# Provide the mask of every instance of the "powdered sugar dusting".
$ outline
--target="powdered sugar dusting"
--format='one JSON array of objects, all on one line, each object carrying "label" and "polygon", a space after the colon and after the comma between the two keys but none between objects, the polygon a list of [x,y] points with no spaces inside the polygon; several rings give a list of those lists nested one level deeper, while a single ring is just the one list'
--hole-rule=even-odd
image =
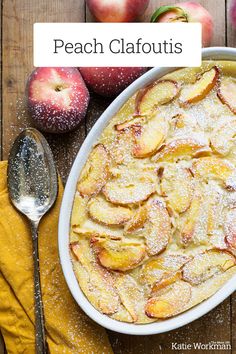
[{"label": "powdered sugar dusting", "polygon": [[[178,96],[155,106],[155,97],[149,98],[149,105],[145,115],[137,116],[137,100],[146,95],[135,95],[121,109],[110,122],[98,142],[103,145],[110,156],[105,186],[94,194],[112,204],[114,209],[124,206],[132,211],[134,215],[131,224],[103,225],[100,219],[94,219],[88,214],[83,227],[89,226],[91,242],[93,249],[96,244],[95,262],[106,269],[115,279],[113,286],[118,291],[119,307],[110,317],[126,322],[145,323],[174,316],[196,305],[214,294],[236,271],[235,252],[231,243],[234,238],[233,219],[229,214],[235,206],[233,195],[236,194],[234,180],[236,163],[235,158],[234,129],[228,138],[227,119],[234,120],[233,113],[218,99],[216,82],[209,86],[191,103],[180,103]],[[168,79],[179,81],[177,86],[191,88],[191,95],[202,85],[194,86],[197,76],[186,68],[185,75],[169,74]],[[217,139],[212,139],[223,130],[226,135],[222,150],[217,152]],[[154,130],[161,126],[162,137],[152,130],[150,134],[142,134],[148,131],[147,126]],[[145,252],[144,258],[138,258],[139,251],[144,246]],[[97,229],[105,233],[101,237],[96,234]],[[135,153],[135,148],[139,143],[139,154]],[[119,235],[119,239],[114,239],[110,235]],[[224,130],[217,125],[220,120]],[[77,235],[82,240],[86,234]],[[155,140],[160,138],[160,146]],[[136,295],[132,296],[131,287]],[[81,278],[78,279],[82,288]],[[103,207],[103,213],[108,212]],[[226,237],[227,231],[231,235]],[[137,252],[133,253],[135,247]]]}]

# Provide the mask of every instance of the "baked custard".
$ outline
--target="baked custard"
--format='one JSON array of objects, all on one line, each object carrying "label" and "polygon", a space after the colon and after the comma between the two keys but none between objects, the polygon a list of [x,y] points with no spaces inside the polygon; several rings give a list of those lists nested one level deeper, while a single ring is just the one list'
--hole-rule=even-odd
[{"label": "baked custard", "polygon": [[112,118],[93,148],[79,178],[71,218],[70,248],[74,271],[80,286],[86,297],[96,309],[114,319],[139,324],[169,318],[185,311],[213,295],[218,290],[236,273],[236,86],[236,62],[222,61],[205,61],[200,68],[187,68],[175,71],[139,91],[129,99],[116,115]]}]

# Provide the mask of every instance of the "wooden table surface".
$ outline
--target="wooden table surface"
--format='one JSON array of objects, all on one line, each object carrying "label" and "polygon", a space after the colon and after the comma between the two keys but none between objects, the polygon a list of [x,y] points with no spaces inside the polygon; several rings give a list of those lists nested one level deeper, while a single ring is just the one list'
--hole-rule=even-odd
[{"label": "wooden table surface", "polygon": [[[33,68],[32,47],[33,22],[90,22],[92,18],[83,0],[1,0],[1,7],[2,12],[1,17],[1,60],[2,70],[1,84],[2,88],[1,93],[1,115],[0,136],[1,158],[7,160],[9,149],[13,140],[22,129],[31,125],[25,109],[24,95],[26,80]],[[165,334],[150,336],[131,336],[118,334],[114,332],[108,332],[115,354],[169,353],[173,352],[171,348],[172,343],[190,343],[199,342],[203,343],[218,342],[231,342],[232,350],[226,351],[220,350],[216,353],[236,353],[236,294],[226,300],[215,309],[205,316],[182,328]],[[86,119],[75,132],[59,136],[45,135],[51,145],[60,173],[65,181],[77,152],[91,127],[110,102],[93,94]],[[229,23],[228,16],[229,0],[203,0],[198,2],[207,8],[213,16],[215,25],[214,37],[212,46],[236,46],[236,33],[232,29]],[[142,18],[148,22],[154,9],[163,4],[168,4],[168,0],[151,0],[148,9]],[[184,353],[181,349],[175,353]]]}]

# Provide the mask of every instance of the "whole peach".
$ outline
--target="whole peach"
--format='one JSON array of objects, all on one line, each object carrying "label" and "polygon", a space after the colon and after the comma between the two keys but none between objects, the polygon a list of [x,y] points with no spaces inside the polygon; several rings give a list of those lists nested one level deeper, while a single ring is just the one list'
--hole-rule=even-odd
[{"label": "whole peach", "polygon": [[233,27],[236,28],[236,0],[232,0],[231,4],[230,5],[230,11],[229,9],[230,19]]},{"label": "whole peach", "polygon": [[39,67],[34,70],[30,76],[27,84],[26,93],[29,112],[35,124],[40,130],[51,133],[64,133],[75,129],[84,117],[86,113],[89,101],[89,92],[79,71],[77,68],[67,68]]},{"label": "whole peach", "polygon": [[147,69],[143,67],[81,67],[79,69],[83,77],[85,82],[88,86],[90,88],[95,92],[103,96],[111,97],[117,95],[136,79],[144,73],[145,73]]},{"label": "whole peach", "polygon": [[208,11],[202,6],[198,3],[193,1],[189,1],[167,6],[163,6],[156,10],[152,16],[151,22],[187,22],[191,23],[198,22],[202,24],[202,43],[204,47],[209,46],[212,39],[213,33],[213,21],[212,17]]},{"label": "whole peach", "polygon": [[91,12],[98,21],[103,22],[131,22],[135,20],[143,14],[149,4],[149,0],[91,0],[86,0],[88,6]]}]

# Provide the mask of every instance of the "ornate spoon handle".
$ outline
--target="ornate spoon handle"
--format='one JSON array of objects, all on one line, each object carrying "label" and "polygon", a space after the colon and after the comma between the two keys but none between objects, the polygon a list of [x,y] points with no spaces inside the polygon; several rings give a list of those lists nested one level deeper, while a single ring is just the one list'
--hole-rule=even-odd
[{"label": "ornate spoon handle", "polygon": [[45,331],[45,323],[44,318],[42,298],[40,280],[39,254],[38,253],[38,226],[35,222],[31,222],[31,226],[33,242],[33,251],[34,273],[34,289],[35,311],[35,331],[36,353],[39,354],[47,354],[47,349]]}]

